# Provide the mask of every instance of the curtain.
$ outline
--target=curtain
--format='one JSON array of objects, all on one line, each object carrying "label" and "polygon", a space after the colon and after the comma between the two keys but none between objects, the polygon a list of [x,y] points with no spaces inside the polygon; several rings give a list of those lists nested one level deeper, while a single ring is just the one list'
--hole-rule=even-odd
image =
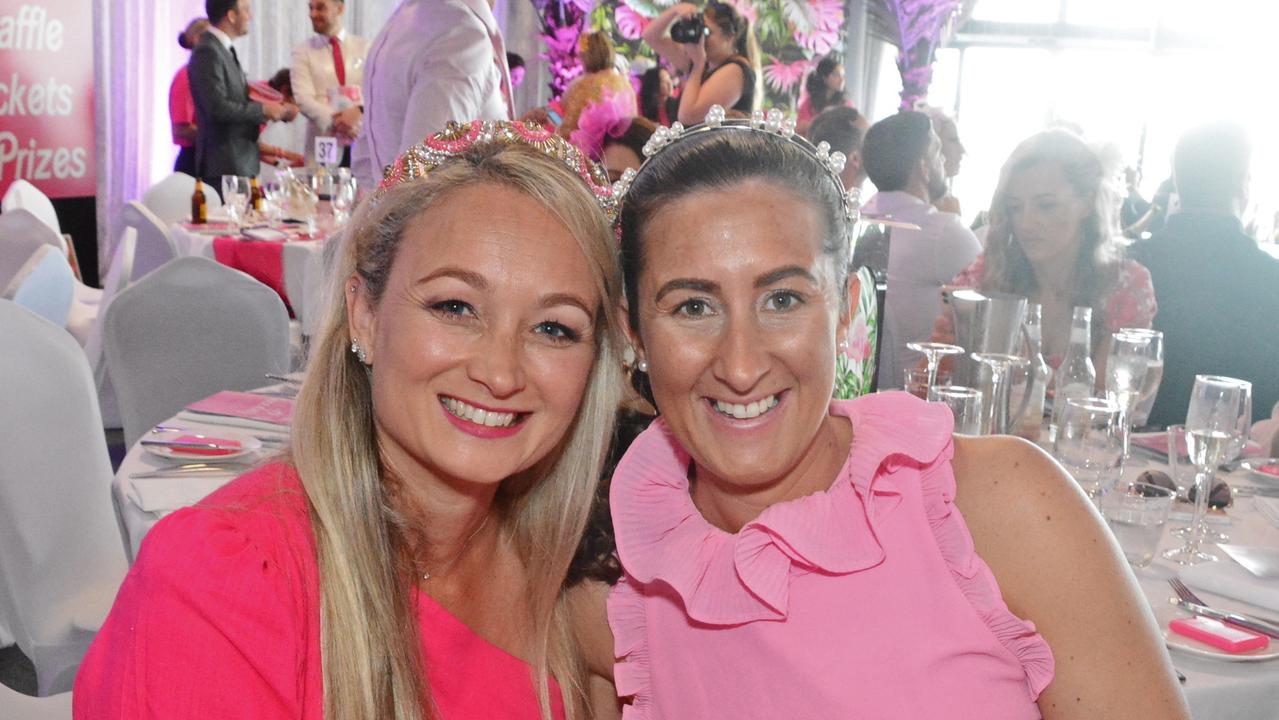
[{"label": "curtain", "polygon": [[[139,199],[150,186],[171,172],[177,149],[171,141],[167,91],[174,75],[187,60],[188,53],[177,45],[177,35],[192,18],[204,15],[204,0],[93,0],[95,35],[95,105],[97,172],[97,218],[100,267],[105,268],[114,242],[121,229],[120,210],[126,201]],[[291,48],[312,34],[306,0],[254,0],[249,35],[236,41],[237,52],[250,79],[265,79],[290,64]],[[399,0],[348,0],[345,21],[347,31],[372,39]],[[296,134],[296,149],[300,149],[304,120],[300,119],[282,134],[286,142]],[[272,130],[271,140],[280,140],[280,130]]]}]

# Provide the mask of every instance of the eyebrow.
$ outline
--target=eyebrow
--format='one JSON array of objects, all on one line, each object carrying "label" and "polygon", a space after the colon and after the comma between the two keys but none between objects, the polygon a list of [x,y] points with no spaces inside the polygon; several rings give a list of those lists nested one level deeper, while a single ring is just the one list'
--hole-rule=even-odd
[{"label": "eyebrow", "polygon": [[663,284],[656,293],[655,302],[660,302],[664,296],[676,290],[692,290],[701,292],[714,293],[718,291],[720,286],[716,283],[710,281],[692,278],[676,278]]},{"label": "eyebrow", "polygon": [[492,284],[482,275],[473,271],[451,266],[447,266],[438,269],[416,280],[414,284],[419,285],[441,278],[447,277],[456,279],[477,289],[483,291],[489,290]]},{"label": "eyebrow", "polygon": [[765,274],[756,279],[754,283],[754,288],[763,288],[774,284],[782,280],[794,277],[799,277],[815,283],[816,279],[808,270],[799,266],[785,266]]},{"label": "eyebrow", "polygon": [[595,313],[589,309],[587,303],[578,296],[566,293],[553,293],[542,298],[539,303],[541,308],[546,309],[562,305],[567,305],[579,308],[593,323],[595,319]]}]

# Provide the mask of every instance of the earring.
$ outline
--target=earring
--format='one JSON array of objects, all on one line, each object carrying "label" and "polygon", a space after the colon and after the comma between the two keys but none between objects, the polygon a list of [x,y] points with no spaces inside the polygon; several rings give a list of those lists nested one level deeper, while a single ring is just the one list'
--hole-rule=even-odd
[{"label": "earring", "polygon": [[365,350],[356,339],[352,339],[350,347],[350,351],[355,354],[359,362],[364,365],[369,365],[367,355]]},{"label": "earring", "polygon": [[641,358],[636,365],[636,369],[640,372],[647,373],[649,369],[649,365],[647,361]]}]

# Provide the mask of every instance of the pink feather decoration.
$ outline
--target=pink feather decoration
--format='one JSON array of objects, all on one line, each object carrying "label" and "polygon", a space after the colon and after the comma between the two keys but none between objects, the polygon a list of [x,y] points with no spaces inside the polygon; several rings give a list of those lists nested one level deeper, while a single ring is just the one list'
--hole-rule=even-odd
[{"label": "pink feather decoration", "polygon": [[636,108],[633,96],[617,92],[605,91],[600,100],[587,105],[580,114],[577,129],[571,133],[570,141],[594,160],[599,161],[602,156],[605,137],[617,138],[627,132],[636,113]]}]

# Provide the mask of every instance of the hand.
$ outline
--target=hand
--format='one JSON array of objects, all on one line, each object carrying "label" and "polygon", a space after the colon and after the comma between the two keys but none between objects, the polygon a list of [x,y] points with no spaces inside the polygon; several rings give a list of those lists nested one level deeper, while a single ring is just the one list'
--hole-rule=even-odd
[{"label": "hand", "polygon": [[705,37],[703,37],[696,43],[686,45],[688,58],[692,63],[693,68],[704,68],[706,64]]},{"label": "hand", "polygon": [[295,104],[291,103],[285,103],[283,106],[284,110],[284,114],[282,118],[282,122],[289,122],[296,118],[300,111],[299,107]]},{"label": "hand", "polygon": [[334,114],[333,119],[333,127],[335,132],[346,137],[354,138],[358,135],[362,119],[362,112],[359,107],[354,105]]},{"label": "hand", "polygon": [[280,103],[266,102],[262,103],[264,114],[269,121],[278,121],[283,118],[285,111],[285,105]]}]

